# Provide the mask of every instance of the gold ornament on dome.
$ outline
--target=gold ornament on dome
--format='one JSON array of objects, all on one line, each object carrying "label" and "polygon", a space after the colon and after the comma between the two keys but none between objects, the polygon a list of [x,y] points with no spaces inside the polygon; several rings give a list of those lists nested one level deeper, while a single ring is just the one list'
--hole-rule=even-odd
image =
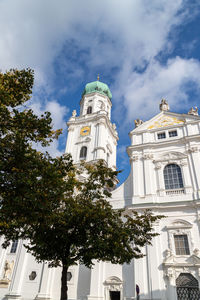
[{"label": "gold ornament on dome", "polygon": [[84,126],[86,127],[82,127],[80,131],[80,135],[82,136],[86,136],[90,134],[90,132],[91,128],[88,126]]},{"label": "gold ornament on dome", "polygon": [[147,128],[150,129],[159,128],[171,126],[181,124],[185,123],[184,122],[184,120],[181,120],[175,117],[171,117],[165,116],[157,120],[151,125]]}]

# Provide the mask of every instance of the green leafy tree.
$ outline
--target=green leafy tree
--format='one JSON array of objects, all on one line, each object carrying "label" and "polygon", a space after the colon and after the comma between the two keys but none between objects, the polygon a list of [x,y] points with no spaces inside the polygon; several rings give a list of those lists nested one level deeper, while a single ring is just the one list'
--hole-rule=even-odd
[{"label": "green leafy tree", "polygon": [[[39,143],[43,146],[47,146],[53,139],[58,137],[60,131],[53,132],[52,127],[50,113],[46,112],[40,117],[36,116],[31,109],[28,109],[24,106],[31,96],[33,84],[33,71],[29,69],[19,71],[13,69],[4,74],[0,72],[0,205],[0,217],[1,233],[6,234],[5,230],[10,231],[10,237],[13,237],[11,231],[17,235],[22,232],[26,232],[26,228],[30,222],[32,225],[32,219],[38,215],[41,208],[41,204],[48,200],[45,195],[46,190],[44,182],[51,176],[49,172],[53,167],[51,163],[51,158],[46,154],[41,154],[32,147],[32,143]],[[31,214],[34,210],[38,214]]]},{"label": "green leafy tree", "polygon": [[[62,266],[61,291],[61,300],[67,300],[67,271],[70,266],[80,263],[90,268],[95,260],[109,261],[115,264],[129,263],[134,258],[139,258],[143,256],[141,249],[145,244],[150,244],[152,238],[157,234],[153,232],[152,223],[161,217],[153,216],[148,210],[141,215],[134,211],[128,214],[123,210],[113,210],[107,199],[112,196],[109,190],[113,188],[116,181],[117,172],[110,169],[105,166],[103,161],[100,161],[95,164],[83,164],[78,168],[72,168],[67,172],[63,171],[64,179],[60,189],[63,194],[58,197],[56,196],[49,207],[49,213],[44,215],[32,228],[30,226],[28,236],[31,242],[25,247],[34,255],[38,261],[47,261],[51,267]],[[62,168],[63,160],[58,167],[58,171]]]},{"label": "green leafy tree", "polygon": [[9,241],[19,238],[30,240],[26,249],[33,254],[38,261],[47,261],[51,267],[62,266],[61,291],[61,300],[67,300],[67,271],[70,266],[79,263],[91,267],[95,260],[109,261],[113,263],[128,263],[134,258],[142,257],[141,247],[150,243],[155,234],[152,229],[153,223],[161,216],[153,216],[148,210],[141,215],[134,211],[113,210],[108,201],[116,181],[117,172],[106,167],[103,161],[92,164],[83,163],[78,167],[74,166],[70,154],[57,158],[52,158],[47,153],[43,154],[32,148],[32,143],[40,143],[44,146],[48,145],[51,141],[59,135],[60,131],[52,132],[50,113],[46,113],[40,117],[35,116],[31,109],[17,108],[30,99],[33,82],[33,74],[31,70],[12,70],[4,74],[0,73],[0,234],[4,234],[5,238],[4,248],[8,245]]}]

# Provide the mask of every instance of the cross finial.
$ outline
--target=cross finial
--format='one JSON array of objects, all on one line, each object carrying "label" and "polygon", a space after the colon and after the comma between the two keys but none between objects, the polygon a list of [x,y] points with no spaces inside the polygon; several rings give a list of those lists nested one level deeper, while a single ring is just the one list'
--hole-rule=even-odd
[{"label": "cross finial", "polygon": [[99,82],[99,75],[98,73],[97,79]]}]

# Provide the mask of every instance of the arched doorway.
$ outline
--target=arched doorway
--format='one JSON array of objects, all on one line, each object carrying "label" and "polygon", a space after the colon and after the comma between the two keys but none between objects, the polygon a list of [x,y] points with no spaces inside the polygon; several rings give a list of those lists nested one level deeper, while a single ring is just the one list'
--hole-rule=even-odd
[{"label": "arched doorway", "polygon": [[189,273],[181,273],[176,280],[177,298],[179,300],[200,300],[200,294],[198,282],[196,278],[194,276]]},{"label": "arched doorway", "polygon": [[123,298],[123,281],[121,281],[118,277],[114,276],[110,276],[104,283],[105,289],[105,300],[122,300]]}]

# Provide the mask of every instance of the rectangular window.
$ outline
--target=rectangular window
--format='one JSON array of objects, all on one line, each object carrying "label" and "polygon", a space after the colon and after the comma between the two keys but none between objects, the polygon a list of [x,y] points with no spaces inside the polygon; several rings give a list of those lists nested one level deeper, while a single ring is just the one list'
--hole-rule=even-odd
[{"label": "rectangular window", "polygon": [[177,130],[173,130],[175,131],[169,131],[169,137],[173,137],[177,136]]},{"label": "rectangular window", "polygon": [[185,233],[184,235],[174,235],[175,246],[176,254],[177,255],[188,255],[190,254],[188,241],[188,237]]},{"label": "rectangular window", "polygon": [[161,132],[163,133],[158,133],[157,135],[158,139],[162,139],[166,138],[166,136],[165,132]]},{"label": "rectangular window", "polygon": [[16,253],[17,248],[18,244],[18,240],[16,240],[12,242],[12,244],[11,248],[10,253]]}]

